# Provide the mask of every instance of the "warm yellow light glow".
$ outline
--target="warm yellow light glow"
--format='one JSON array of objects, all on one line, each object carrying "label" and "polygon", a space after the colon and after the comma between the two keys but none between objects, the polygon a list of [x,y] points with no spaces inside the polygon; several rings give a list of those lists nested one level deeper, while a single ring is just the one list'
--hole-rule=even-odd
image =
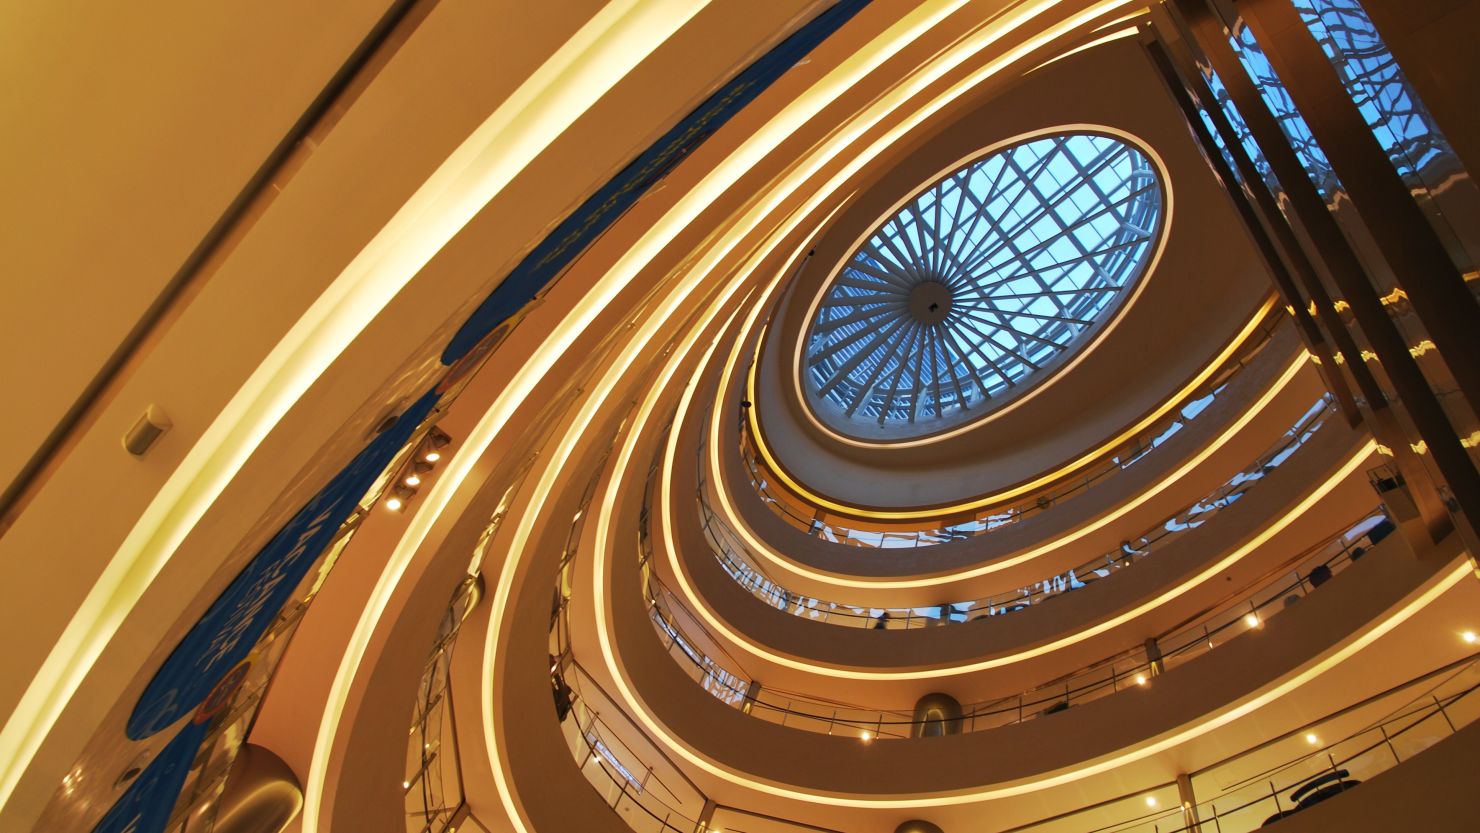
[{"label": "warm yellow light glow", "polygon": [[[1169,488],[1229,443],[1294,381],[1304,367],[1305,356],[1304,351],[1290,363],[1269,388],[1219,435],[1153,485],[1098,518],[1067,533],[1016,555],[954,572],[904,579],[878,578],[842,575],[818,570],[780,553],[752,533],[741,520],[725,478],[720,473],[720,426],[718,414],[711,416],[708,461],[717,506],[747,546],[747,550],[784,573],[844,588],[871,589],[901,589],[934,587],[986,575],[1013,567],[1058,550],[1118,520]],[[1216,360],[1209,368],[1209,373],[1222,364]]]},{"label": "warm yellow light glow", "polygon": [[384,504],[386,508],[392,511],[401,511],[404,507],[404,502],[399,497],[391,497],[385,500]]},{"label": "warm yellow light glow", "polygon": [[1136,35],[1139,31],[1135,25],[1121,29],[1116,30],[1069,50],[1034,67],[1024,75],[1030,74],[1050,65],[1079,53],[1112,41]]},{"label": "warm yellow light glow", "polygon": [[1317,735],[1313,733],[1306,733],[1305,738],[1306,742],[1311,745],[1319,745],[1319,739]]},{"label": "warm yellow light glow", "polygon": [[1251,612],[1244,617],[1245,624],[1252,628],[1260,626],[1260,619],[1256,613]]},{"label": "warm yellow light glow", "polygon": [[1138,673],[1135,677],[1135,681],[1138,686],[1143,686],[1148,683],[1148,679],[1145,674]]},{"label": "warm yellow light glow", "polygon": [[[1364,465],[1375,450],[1375,442],[1368,440],[1326,480],[1316,487],[1283,515],[1267,525],[1257,534],[1230,553],[1183,582],[1129,610],[1072,634],[1016,653],[949,666],[905,671],[872,671],[807,662],[777,653],[734,629],[711,610],[709,605],[695,603],[698,599],[675,547],[672,501],[660,501],[659,514],[663,532],[662,541],[670,567],[693,612],[703,619],[709,629],[723,636],[749,653],[780,665],[818,675],[865,680],[914,680],[950,677],[1008,665],[1052,652],[1108,631],[1182,595],[1229,568],[1289,526]],[[666,482],[670,482],[675,445],[670,441],[664,460]],[[680,403],[679,414],[683,413],[684,403]]]},{"label": "warm yellow light glow", "polygon": [[1158,804],[1157,799],[1153,796],[1148,795],[1145,799],[1146,806],[1150,808],[1155,808]]},{"label": "warm yellow light glow", "polygon": [[[419,191],[447,192],[450,197],[475,192],[457,203],[467,216],[435,223],[440,235],[423,260],[404,276],[408,280],[533,158],[704,7],[710,0],[611,0],[544,62],[472,135]],[[532,357],[478,426],[484,429],[479,448],[470,440],[458,453],[464,464],[441,479],[401,540],[360,619],[332,685],[304,787],[303,833],[317,833],[324,784],[336,733],[354,677],[370,641],[370,637],[412,555],[471,468],[472,464],[497,434],[501,424],[490,425],[490,418],[507,417],[540,377],[525,371],[551,365],[618,289],[611,287],[595,292],[566,318],[568,328],[556,333],[542,346],[543,354]],[[506,782],[496,778],[512,823],[524,833],[528,831],[509,796]],[[423,212],[426,207],[414,199],[402,211]],[[492,167],[480,176],[474,176],[475,160]],[[9,774],[0,789],[0,802],[9,794]],[[365,250],[378,259],[390,256],[386,252]],[[434,451],[424,458],[433,463],[441,458]],[[0,761],[6,758],[4,745],[0,743]]]},{"label": "warm yellow light glow", "polygon": [[873,734],[866,730],[861,732],[860,739],[865,743],[870,742],[873,738]]},{"label": "warm yellow light glow", "polygon": [[832,795],[792,788],[764,782],[717,764],[670,733],[632,692],[620,666],[614,664],[607,641],[602,642],[609,670],[616,674],[616,684],[639,720],[674,752],[712,775],[750,789],[778,797],[844,807],[894,809],[961,805],[1030,793],[1111,771],[1178,746],[1254,712],[1305,685],[1345,662],[1416,614],[1473,573],[1466,559],[1430,581],[1385,619],[1363,633],[1354,635],[1323,657],[1267,689],[1236,702],[1154,742],[1122,752],[1086,766],[1034,780],[1003,786],[967,790],[951,794],[892,799]]},{"label": "warm yellow light glow", "polygon": [[[1130,292],[1117,307],[1112,317],[1090,336],[1089,340],[1070,354],[1067,362],[1041,383],[979,418],[944,432],[911,439],[890,441],[886,444],[893,449],[917,447],[937,443],[983,427],[1023,406],[1044,392],[1092,354],[1115,331],[1144,292],[1148,281],[1141,280],[1134,283]],[[971,154],[968,159],[989,155],[996,150],[1040,137],[1081,130],[1091,130],[1113,136],[1135,147],[1155,166],[1163,192],[1163,218],[1154,248],[1147,261],[1143,274],[1153,274],[1164,252],[1168,235],[1163,232],[1171,227],[1174,215],[1174,191],[1165,163],[1157,152],[1134,135],[1105,125],[1069,124],[1040,129],[1005,139]],[[1034,38],[1009,51],[989,66],[993,73],[1081,25],[1108,9],[1123,5],[1130,0],[1106,0],[1098,6],[1073,17],[1073,26],[1054,26],[1054,36]],[[823,422],[807,407],[803,412],[812,426],[837,442],[860,448],[876,448],[880,442],[849,437],[834,430]],[[839,262],[811,300],[803,320],[815,320],[827,287],[846,264]],[[769,463],[775,466],[765,445],[754,408],[749,415],[758,448]],[[797,339],[790,365],[798,369],[804,367],[804,340]],[[799,370],[791,374],[795,397],[802,401],[802,374]],[[910,200],[906,196],[881,214],[881,219],[896,214]],[[749,400],[755,402],[754,372],[757,364],[753,362],[748,383]],[[963,165],[967,159],[954,162],[938,173],[936,179]],[[1025,9],[1028,18],[1043,12],[1042,7]],[[866,232],[848,248],[855,249],[869,236]],[[983,47],[1000,38],[1001,33],[987,36]],[[931,510],[927,518],[938,512],[952,512],[954,508]],[[1264,308],[1273,308],[1272,296]]]},{"label": "warm yellow light glow", "polygon": [[424,456],[425,461],[434,463],[440,461],[442,456],[440,452],[436,451],[429,451]]},{"label": "warm yellow light glow", "polygon": [[1476,643],[1478,638],[1480,639],[1474,631],[1469,631],[1467,630],[1460,635],[1464,642],[1472,644]]},{"label": "warm yellow light glow", "polygon": [[404,478],[405,485],[412,487],[418,487],[422,482],[422,478],[418,475],[413,473]]},{"label": "warm yellow light glow", "polygon": [[[757,451],[770,471],[791,491],[814,505],[844,514],[881,521],[923,520],[964,514],[1005,502],[1043,487],[1101,459],[1149,427],[1179,405],[1226,364],[1254,333],[1276,303],[1271,295],[1242,329],[1202,371],[1145,417],[1068,464],[1014,487],[948,506],[925,509],[885,511],[866,509],[835,501],[811,490],[790,476],[775,458],[766,442],[755,407],[750,409],[747,418]],[[975,421],[944,434],[891,444],[896,447],[938,441],[981,426],[984,421]],[[746,382],[747,399],[756,401],[756,371],[760,361],[751,362]],[[1027,401],[1045,386],[1041,385],[1027,395],[1014,400],[985,420],[992,419]],[[835,440],[858,446],[871,445],[829,432]],[[1160,245],[1147,269],[1154,268],[1161,252]],[[809,421],[823,430],[827,429],[808,412]],[[1107,334],[1120,320],[1118,316],[1102,331]],[[726,378],[735,372],[737,366],[733,363],[726,370]],[[1055,374],[1057,378],[1076,362],[1079,358]],[[1136,293],[1145,287],[1145,281],[1137,282]],[[1168,185],[1166,192],[1169,207],[1172,191]],[[1158,157],[1148,151],[1148,156],[1161,165]],[[1132,296],[1122,307],[1126,307],[1136,299]],[[813,304],[822,299],[820,293]]]},{"label": "warm yellow light glow", "polygon": [[1142,7],[1127,13],[1116,17],[1094,28],[1093,32],[1100,32],[1125,22],[1145,17],[1150,13],[1149,7]]}]

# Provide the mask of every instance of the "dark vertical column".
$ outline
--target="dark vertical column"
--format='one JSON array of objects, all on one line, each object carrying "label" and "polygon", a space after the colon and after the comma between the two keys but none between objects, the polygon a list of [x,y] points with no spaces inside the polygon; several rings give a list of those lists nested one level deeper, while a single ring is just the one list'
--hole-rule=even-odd
[{"label": "dark vertical column", "polygon": [[1235,6],[1252,30],[1323,151],[1392,272],[1471,407],[1480,413],[1480,307],[1463,277],[1341,81],[1338,74],[1290,0],[1237,0]]},{"label": "dark vertical column", "polygon": [[[1352,393],[1335,360],[1334,352],[1318,325],[1293,273],[1310,267],[1286,226],[1269,228],[1252,201],[1251,194],[1240,188],[1239,181],[1200,117],[1193,96],[1178,77],[1168,50],[1149,32],[1142,39],[1142,44],[1153,67],[1161,77],[1200,145],[1217,178],[1222,182],[1272,278],[1274,284],[1290,311],[1306,348],[1316,360],[1322,378],[1350,425],[1360,424],[1362,417]],[[1278,239],[1278,232],[1282,227],[1289,239]]]},{"label": "dark vertical column", "polygon": [[1475,82],[1480,76],[1480,21],[1480,5],[1469,0],[1424,1],[1406,0],[1361,0],[1362,5],[1415,91],[1446,136],[1461,162],[1470,171],[1480,170],[1480,112],[1475,105]]},{"label": "dark vertical column", "polygon": [[[1450,521],[1438,489],[1411,447],[1407,432],[1396,418],[1379,383],[1366,362],[1356,359],[1340,362],[1336,358],[1359,357],[1364,353],[1336,311],[1335,303],[1280,208],[1276,198],[1245,149],[1184,39],[1171,37],[1177,29],[1190,38],[1185,19],[1175,13],[1165,19],[1158,13],[1159,29],[1172,29],[1151,58],[1169,63],[1168,83],[1203,103],[1203,108],[1235,164],[1252,213],[1269,233],[1271,242],[1289,266],[1288,278],[1298,285],[1298,289],[1281,287],[1294,306],[1305,312],[1314,327],[1325,323],[1324,330],[1337,351],[1335,356],[1317,354],[1329,378],[1342,379],[1341,368],[1349,375],[1357,391],[1359,407],[1370,432],[1393,453],[1396,466],[1409,486],[1415,507],[1433,539],[1447,533]],[[1227,167],[1196,111],[1188,117],[1193,130],[1210,146],[1215,166]],[[1355,259],[1338,230],[1333,241]],[[1300,182],[1309,184],[1302,173]]]},{"label": "dark vertical column", "polygon": [[[1359,330],[1371,347],[1437,469],[1454,496],[1458,508],[1469,517],[1480,517],[1480,474],[1471,463],[1447,417],[1393,321],[1389,317],[1361,261],[1353,251],[1295,153],[1233,51],[1223,25],[1202,0],[1168,0],[1169,9],[1221,79],[1285,193],[1289,212],[1298,220],[1317,257],[1347,303]],[[1425,517],[1431,535],[1437,538],[1446,533],[1441,518],[1427,511]],[[1364,360],[1360,352],[1345,355],[1349,367]],[[1403,447],[1392,446],[1402,465]],[[1382,400],[1368,399],[1375,411]],[[1375,434],[1386,429],[1380,424],[1373,426]],[[1465,532],[1473,540],[1473,527]],[[1411,466],[1404,466],[1406,480]]]}]

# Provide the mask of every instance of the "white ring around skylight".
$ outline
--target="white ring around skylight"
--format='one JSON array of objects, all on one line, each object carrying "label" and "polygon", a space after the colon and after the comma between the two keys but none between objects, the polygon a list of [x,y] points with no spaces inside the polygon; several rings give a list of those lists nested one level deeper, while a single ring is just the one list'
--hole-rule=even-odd
[{"label": "white ring around skylight", "polygon": [[1146,152],[1122,138],[1099,132],[1077,131],[1040,135],[993,149],[924,187],[873,229],[821,291],[801,347],[800,381],[813,416],[844,437],[881,442],[913,439],[943,432],[994,412],[1058,368],[1103,328],[1146,271],[1165,219],[1165,192],[1159,168]]}]

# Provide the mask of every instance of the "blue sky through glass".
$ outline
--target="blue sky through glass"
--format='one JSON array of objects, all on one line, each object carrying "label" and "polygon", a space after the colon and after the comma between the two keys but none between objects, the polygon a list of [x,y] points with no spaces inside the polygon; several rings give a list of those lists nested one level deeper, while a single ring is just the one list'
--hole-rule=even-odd
[{"label": "blue sky through glass", "polygon": [[987,402],[1007,395],[1071,348],[1102,319],[1143,269],[1162,219],[1162,185],[1150,161],[1141,151],[1108,135],[1077,133],[1035,139],[994,152],[934,182],[876,228],[825,290],[807,336],[804,369],[814,407],[825,420],[847,432],[869,423],[911,434],[927,433],[986,410]]}]

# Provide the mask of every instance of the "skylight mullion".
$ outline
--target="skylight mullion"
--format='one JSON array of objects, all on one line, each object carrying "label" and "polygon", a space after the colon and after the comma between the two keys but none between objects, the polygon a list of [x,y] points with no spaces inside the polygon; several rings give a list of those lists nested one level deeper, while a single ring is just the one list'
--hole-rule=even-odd
[{"label": "skylight mullion", "polygon": [[[1000,245],[997,249],[986,253],[974,262],[968,262],[968,271],[975,269],[978,264],[989,260],[1003,249]],[[1042,216],[1041,214],[1035,217],[1025,218],[1025,222],[1019,224],[1018,228],[1022,228],[1030,225]],[[1094,173],[1098,173],[1098,169],[1104,165],[1108,164],[1108,160],[1102,162],[1100,166],[1095,167]],[[1059,199],[1067,199],[1068,193],[1072,193],[1072,190],[1062,195]],[[1041,210],[1046,211],[1049,206],[1041,206]],[[1009,235],[1003,233],[1003,239],[1006,240]],[[1037,249],[1040,245],[1035,245],[1030,251]],[[1044,243],[1050,242],[1045,239]]]},{"label": "skylight mullion", "polygon": [[908,422],[912,424],[916,422],[918,412],[924,384],[924,364],[927,353],[933,354],[933,348],[930,341],[932,328],[922,328],[921,335],[922,346],[916,353],[916,366],[913,381]]},{"label": "skylight mullion", "polygon": [[[1092,269],[1107,283],[1116,283],[1091,255],[1075,232],[1087,226],[1087,214],[1083,215],[1076,221],[1067,223],[1058,213],[1057,207],[1049,208],[1049,213],[1060,226],[1060,231],[1056,236],[1069,241],[1085,260],[1084,262]],[[1097,190],[1097,195],[1102,197],[1101,204],[1113,219],[1120,223],[1120,217]],[[1050,289],[1041,276],[1042,269],[1033,268],[1033,276],[1045,291]],[[1048,298],[1061,312],[1066,312],[1066,306],[1053,295]],[[1034,182],[1027,184],[1041,199],[1045,197]],[[1076,164],[1076,171],[1080,172],[1080,180],[1091,181]],[[1075,183],[1072,188],[1078,188],[1080,183]],[[1106,238],[1102,237],[1099,243],[1103,243]],[[1072,154],[1065,154],[1071,158],[1072,165]]]},{"label": "skylight mullion", "polygon": [[[906,345],[898,360],[898,365],[888,389],[889,403],[897,401],[898,395],[898,386],[908,362],[910,351],[919,336],[923,335],[925,327],[915,324],[911,328],[904,343]],[[881,408],[877,423],[883,427],[890,407]]]},{"label": "skylight mullion", "polygon": [[858,389],[845,411],[846,416],[852,417],[864,400],[870,396],[877,381],[904,340],[903,336],[910,332],[915,325],[911,322],[907,322],[901,327],[896,327],[888,336],[881,336],[882,345],[885,351],[884,355],[871,370],[866,380]]},{"label": "skylight mullion", "polygon": [[[969,408],[966,395],[955,369],[956,361],[952,356],[947,346],[946,338],[949,334],[949,330],[945,328],[938,328],[937,338],[940,343],[942,353],[946,360],[946,368],[957,396],[957,405],[964,409]],[[940,416],[941,400],[937,396],[937,416]],[[962,364],[969,364],[963,354],[960,359]],[[940,387],[937,383],[937,395]]]},{"label": "skylight mullion", "polygon": [[[1040,366],[1016,350],[1010,345],[1004,345],[996,341],[993,337],[994,333],[981,330],[974,321],[963,318],[962,325],[969,328],[984,341],[989,342],[995,347],[1033,370],[1039,370]],[[993,326],[989,322],[981,322]]]},{"label": "skylight mullion", "polygon": [[[875,330],[868,327],[864,327],[842,339],[831,343],[825,342],[817,351],[809,353],[807,366],[812,367],[837,355],[849,347],[873,334]],[[901,309],[876,322],[875,325],[883,325],[894,321],[904,315],[904,311]]]},{"label": "skylight mullion", "polygon": [[[856,259],[850,263],[850,267],[871,275],[875,276],[904,291],[908,291],[912,284],[908,275],[896,274],[875,266],[861,262]],[[873,259],[882,263],[889,259],[870,242],[863,243],[862,250],[875,255]]]},{"label": "skylight mullion", "polygon": [[839,384],[848,380],[853,371],[878,351],[891,335],[903,327],[906,322],[901,318],[897,319],[883,331],[873,330],[868,331],[873,337],[862,347],[846,359],[835,372],[832,378],[819,389],[819,393],[824,395]]},{"label": "skylight mullion", "polygon": [[[1015,386],[1015,380],[998,365],[996,361],[987,355],[983,347],[984,341],[978,341],[969,345],[971,351],[981,358],[986,366],[1003,379],[1009,389]],[[987,399],[991,398],[991,394],[975,365],[970,362],[965,362],[968,369],[982,391],[983,397]],[[947,331],[947,335],[960,351],[960,344],[956,340],[955,334]],[[963,349],[963,358],[966,353]]]},{"label": "skylight mullion", "polygon": [[[1050,246],[1069,231],[1063,230],[1055,235],[1040,242],[1031,248],[1024,251],[1029,257]],[[1154,183],[1132,193],[1129,197],[1133,198],[1146,193],[1155,187]],[[1083,219],[1087,221],[1092,218],[1102,216],[1104,212],[1104,207],[1095,212],[1087,213]],[[981,276],[992,274],[993,269],[981,274]]]},{"label": "skylight mullion", "polygon": [[[1056,350],[1062,351],[1068,345],[1052,341],[1036,334],[1018,329],[1005,321],[993,322],[984,318],[980,314],[959,308],[956,309],[961,309],[961,314],[978,322],[1010,331],[1026,339],[1044,344]],[[1011,314],[998,311],[999,317]]]}]

